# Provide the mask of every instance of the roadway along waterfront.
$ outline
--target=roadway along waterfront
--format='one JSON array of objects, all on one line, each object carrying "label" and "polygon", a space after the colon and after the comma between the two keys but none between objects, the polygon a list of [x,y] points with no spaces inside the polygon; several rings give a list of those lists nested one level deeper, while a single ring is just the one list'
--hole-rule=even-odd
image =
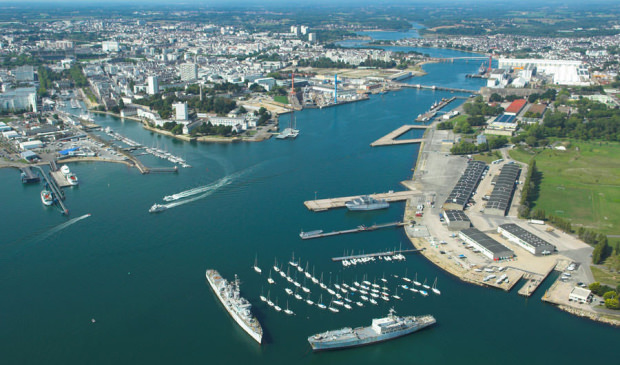
[{"label": "roadway along waterfront", "polygon": [[[370,142],[411,121],[437,101],[454,95],[440,91],[408,89],[370,97],[369,101],[295,113],[301,134],[296,140],[229,144],[201,144],[182,141],[144,130],[140,124],[103,115],[94,115],[95,121],[145,146],[162,149],[185,159],[194,168],[180,169],[178,174],[142,174],[126,165],[91,162],[69,164],[81,180],[78,188],[65,188],[72,215],[68,218],[42,205],[39,194],[43,185],[22,185],[17,169],[0,169],[0,181],[3,187],[3,239],[0,245],[0,350],[3,364],[193,364],[197,363],[258,364],[488,364],[491,360],[505,364],[573,364],[591,362],[593,354],[602,359],[615,359],[617,329],[573,316],[539,300],[551,283],[548,278],[528,300],[514,290],[508,293],[469,285],[448,274],[420,255],[406,255],[406,261],[378,261],[346,268],[330,259],[346,252],[378,252],[412,248],[402,229],[378,230],[361,235],[342,235],[309,242],[298,239],[301,229],[317,226],[327,231],[382,222],[403,221],[404,203],[392,203],[388,210],[360,213],[338,209],[317,214],[304,208],[302,203],[315,197],[346,196],[361,192],[402,190],[400,182],[410,178],[420,146],[415,144],[371,149]],[[274,286],[266,282],[275,260],[284,267],[294,254],[300,265],[331,283],[386,280],[392,294],[404,275],[432,284],[436,277],[441,294],[425,297],[398,289],[402,299],[333,313],[310,306],[285,294],[286,281],[272,271]],[[426,331],[375,346],[329,353],[312,354],[307,336],[340,327],[367,325],[371,319],[385,316],[392,305],[400,315],[433,314],[438,324]],[[265,330],[264,345],[260,347],[230,319],[206,283],[203,272],[212,267],[229,279],[239,274],[242,295],[253,303],[253,310]],[[464,78],[480,64],[457,59],[453,62],[424,65],[429,74],[409,82],[477,90],[484,81]],[[290,308],[298,315],[289,317],[274,311],[258,299],[261,293]],[[172,163],[150,155],[138,156],[147,167],[170,167]],[[444,169],[442,175],[458,173],[459,163],[436,167],[429,159],[420,169]],[[311,300],[329,302],[329,294],[308,282]],[[168,204],[168,209],[158,214],[147,213],[153,203]],[[444,57],[465,55],[457,51],[423,50]],[[256,256],[263,275],[251,269]],[[183,197],[168,203],[162,199],[173,194]],[[88,220],[66,220],[92,213]],[[288,116],[280,117],[281,125],[288,125]],[[296,276],[303,286],[304,274]]]}]

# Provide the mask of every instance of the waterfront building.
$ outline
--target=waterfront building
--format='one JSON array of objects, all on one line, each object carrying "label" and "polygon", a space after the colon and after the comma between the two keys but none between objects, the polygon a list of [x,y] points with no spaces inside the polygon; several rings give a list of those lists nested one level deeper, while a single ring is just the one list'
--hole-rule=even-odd
[{"label": "waterfront building", "polygon": [[33,141],[28,141],[20,142],[19,145],[21,150],[23,151],[30,150],[43,147],[43,143],[39,140],[31,140]]},{"label": "waterfront building", "polygon": [[150,95],[154,95],[158,93],[159,93],[159,80],[157,76],[149,76],[147,80],[147,93]]},{"label": "waterfront building", "polygon": [[471,222],[467,215],[461,210],[448,210],[443,213],[446,223],[449,230],[454,231],[460,231],[471,227]]},{"label": "waterfront building", "polygon": [[459,232],[459,237],[466,243],[471,245],[489,258],[495,261],[506,259],[514,257],[514,252],[492,238],[475,228],[469,228]]},{"label": "waterfront building", "polygon": [[590,85],[590,75],[586,65],[582,61],[562,60],[538,59],[519,59],[499,58],[499,68],[505,70],[535,68],[538,74],[541,72],[551,77],[555,85],[566,85],[581,86]]},{"label": "waterfront building", "polygon": [[185,102],[181,103],[176,103],[171,106],[175,109],[175,119],[178,121],[187,121],[188,119],[188,111],[187,104],[188,103]]},{"label": "waterfront building", "polygon": [[481,178],[485,172],[487,167],[486,163],[479,161],[469,161],[467,168],[459,179],[457,183],[443,205],[443,210],[463,210],[469,201]]},{"label": "waterfront building", "polygon": [[583,304],[589,303],[592,299],[593,296],[591,290],[583,288],[578,287],[574,287],[571,291],[569,295],[569,300],[570,300]]},{"label": "waterfront building", "polygon": [[30,111],[37,112],[37,106],[36,89],[33,87],[26,87],[24,88],[18,88],[5,91],[7,92],[0,93],[0,110],[17,111]]},{"label": "waterfront building", "polygon": [[494,188],[484,210],[485,214],[504,216],[509,208],[515,186],[516,179],[518,178],[520,171],[519,165],[513,163],[511,164],[505,164],[502,168],[500,173],[497,177]]},{"label": "waterfront building", "polygon": [[259,85],[263,87],[266,91],[270,91],[276,84],[276,80],[272,77],[267,77],[265,78],[260,78],[255,80],[254,83]]},{"label": "waterfront building", "polygon": [[194,63],[186,63],[180,65],[180,76],[182,81],[191,81],[196,80],[198,76],[197,71],[197,65]]},{"label": "waterfront building", "polygon": [[553,253],[555,249],[555,246],[517,225],[513,223],[509,223],[507,224],[503,224],[498,227],[498,233],[499,233],[508,240],[517,244],[529,252],[535,255],[545,255]]}]

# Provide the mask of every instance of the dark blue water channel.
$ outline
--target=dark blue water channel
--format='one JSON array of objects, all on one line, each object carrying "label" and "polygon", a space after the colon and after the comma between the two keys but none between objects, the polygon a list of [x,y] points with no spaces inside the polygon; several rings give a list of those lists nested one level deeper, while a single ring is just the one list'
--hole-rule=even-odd
[{"label": "dark blue water channel", "polygon": [[[67,189],[67,203],[72,215],[66,219],[56,210],[42,205],[38,194],[42,187],[21,185],[18,170],[1,169],[0,178],[3,187],[0,260],[0,364],[165,364],[176,363],[281,364],[380,363],[389,364],[492,363],[515,364],[584,363],[593,355],[612,359],[618,330],[569,315],[539,301],[545,287],[531,298],[467,285],[443,272],[420,256],[409,256],[405,263],[379,262],[345,270],[329,259],[350,250],[370,252],[409,244],[401,230],[393,229],[305,241],[298,237],[300,230],[322,229],[326,231],[400,220],[404,205],[394,203],[387,211],[351,214],[343,209],[314,214],[303,207],[304,200],[402,189],[398,182],[411,177],[419,147],[412,145],[372,148],[368,144],[427,110],[434,101],[454,94],[410,89],[373,97],[364,102],[296,113],[300,136],[294,141],[271,140],[259,143],[203,144],[183,142],[143,130],[139,123],[96,115],[97,122],[146,145],[162,148],[187,159],[194,168],[181,170],[178,174],[140,175],[136,169],[112,163],[79,163],[69,165],[81,180],[79,188]],[[370,281],[386,275],[393,291],[397,281],[390,275],[418,275],[419,279],[437,280],[443,295],[424,297],[403,294],[404,300],[335,314],[312,308],[286,295],[281,277],[271,288],[266,281],[271,264],[290,260],[292,253],[326,282],[362,280],[365,274]],[[347,351],[313,354],[305,338],[313,333],[345,326],[368,325],[373,317],[383,316],[392,305],[401,314],[433,314],[439,323],[431,329],[384,344]],[[239,274],[243,295],[251,301],[265,331],[265,344],[259,347],[228,316],[206,283],[204,275],[206,268],[217,268],[227,279]],[[428,76],[408,81],[475,89],[481,86],[481,80],[465,79],[464,74],[478,70],[477,62],[458,61],[425,66]],[[157,214],[148,214],[148,208],[164,196],[211,184],[209,195]],[[269,288],[271,299],[286,307],[286,299],[297,315],[292,318],[273,311],[257,298]],[[143,159],[148,166],[172,166],[169,162],[144,155]],[[256,254],[264,275],[260,276],[250,269]],[[319,287],[311,286],[313,300],[318,300]],[[93,215],[78,221],[72,220],[89,213]],[[446,52],[429,49],[427,53]]]}]

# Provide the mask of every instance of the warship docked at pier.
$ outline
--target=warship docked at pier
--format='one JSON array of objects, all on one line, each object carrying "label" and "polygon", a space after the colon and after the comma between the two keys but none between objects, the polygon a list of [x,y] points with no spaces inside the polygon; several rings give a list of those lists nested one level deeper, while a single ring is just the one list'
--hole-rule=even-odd
[{"label": "warship docked at pier", "polygon": [[251,303],[246,299],[240,296],[239,280],[236,274],[234,282],[230,282],[225,279],[215,270],[210,269],[206,271],[206,278],[211,287],[226,310],[242,329],[261,345],[263,333],[261,325],[251,312]]},{"label": "warship docked at pier", "polygon": [[308,337],[308,341],[314,351],[334,350],[367,345],[389,340],[413,333],[436,323],[435,318],[431,315],[398,317],[395,314],[393,307],[389,312],[387,317],[373,319],[371,326],[365,327],[360,327],[353,329],[348,327],[321,333]]},{"label": "warship docked at pier", "polygon": [[384,209],[389,208],[389,203],[383,199],[379,200],[373,198],[367,195],[363,195],[350,201],[345,202],[345,206],[351,211],[366,211]]}]

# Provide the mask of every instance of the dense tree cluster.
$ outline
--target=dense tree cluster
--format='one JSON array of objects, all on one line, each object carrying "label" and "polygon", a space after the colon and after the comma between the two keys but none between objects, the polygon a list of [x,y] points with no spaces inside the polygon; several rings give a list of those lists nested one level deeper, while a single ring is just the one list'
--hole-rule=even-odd
[{"label": "dense tree cluster", "polygon": [[[200,112],[212,112],[223,115],[228,113],[236,108],[236,102],[232,99],[220,97],[203,97],[202,102],[199,97],[195,96],[185,100],[190,108],[192,108]],[[162,94],[158,94],[147,98],[135,100],[135,103],[147,106],[153,110],[157,111],[162,118],[167,119],[172,115],[172,104],[182,100],[173,95],[168,95],[164,98]]]},{"label": "dense tree cluster", "polygon": [[[542,175],[537,169],[535,160],[531,159],[528,165],[528,171],[524,183],[520,201],[519,214],[522,218],[526,218],[530,216],[530,209],[538,197]],[[537,218],[531,217],[535,219],[544,219],[544,211],[542,211],[542,217],[539,209],[537,212]]]}]

